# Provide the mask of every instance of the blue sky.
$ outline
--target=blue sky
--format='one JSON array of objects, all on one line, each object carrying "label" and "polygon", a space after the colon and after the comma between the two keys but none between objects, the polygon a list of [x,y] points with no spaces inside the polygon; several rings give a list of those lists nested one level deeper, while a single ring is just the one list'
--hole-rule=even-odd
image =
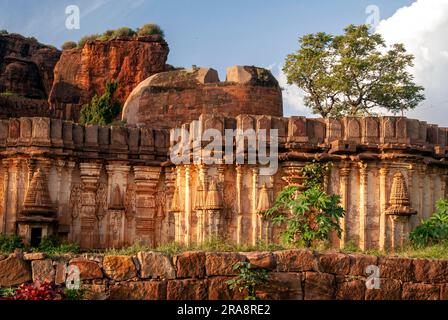
[{"label": "blue sky", "polygon": [[[200,0],[74,0],[42,0],[38,1],[22,0],[0,0],[0,29],[35,37],[44,43],[60,46],[66,40],[77,40],[84,35],[102,32],[108,29],[124,26],[135,28],[149,22],[158,23],[165,31],[167,40],[171,49],[169,63],[175,66],[189,67],[193,65],[212,67],[218,70],[221,78],[225,78],[225,68],[232,65],[255,65],[265,67],[274,67],[273,72],[281,66],[286,55],[298,48],[297,41],[299,36],[308,33],[322,31],[339,34],[345,26],[351,23],[357,24],[366,23],[366,7],[372,4],[379,7],[381,19],[389,19],[399,8],[411,4],[413,0],[325,0],[321,1],[293,0],[264,1],[260,0],[228,0],[224,1]],[[81,11],[81,30],[67,30],[65,26],[66,15],[64,10],[69,5],[78,5]],[[285,114],[295,113],[286,101]]]}]

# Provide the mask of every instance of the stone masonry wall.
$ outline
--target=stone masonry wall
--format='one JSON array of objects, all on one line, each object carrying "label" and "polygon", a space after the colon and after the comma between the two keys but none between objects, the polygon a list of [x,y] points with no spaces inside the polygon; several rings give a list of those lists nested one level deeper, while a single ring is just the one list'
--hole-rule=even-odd
[{"label": "stone masonry wall", "polygon": [[[66,265],[74,265],[80,268],[82,287],[89,290],[88,298],[92,299],[131,300],[241,300],[245,298],[245,293],[229,289],[225,282],[237,276],[232,267],[239,261],[249,261],[254,268],[264,269],[268,272],[269,282],[256,290],[258,298],[268,300],[448,300],[448,260],[412,259],[393,257],[380,257],[328,252],[320,253],[303,250],[291,250],[271,253],[220,253],[188,252],[172,256],[154,252],[140,253],[135,256],[100,256],[88,255],[73,257],[48,258],[42,254],[14,254],[9,257],[0,256],[0,287],[8,287],[34,281],[49,281],[63,285],[66,280]],[[369,276],[366,272],[367,266],[378,266],[380,275],[379,289],[367,289],[366,282]]]}]

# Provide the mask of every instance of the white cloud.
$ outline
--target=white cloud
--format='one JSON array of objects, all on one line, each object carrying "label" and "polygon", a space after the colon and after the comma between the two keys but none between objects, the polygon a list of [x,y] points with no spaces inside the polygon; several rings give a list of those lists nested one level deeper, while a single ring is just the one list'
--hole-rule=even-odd
[{"label": "white cloud", "polygon": [[288,84],[286,76],[282,69],[282,66],[276,63],[275,63],[265,68],[271,70],[272,74],[276,77],[278,81],[280,86],[283,90],[284,112],[285,116],[290,116],[295,115],[311,117],[311,116],[316,117],[311,113],[310,109],[305,106],[303,101],[304,93],[297,86]]},{"label": "white cloud", "polygon": [[446,87],[448,80],[448,42],[446,38],[448,31],[448,0],[418,0],[411,5],[400,9],[389,19],[381,21],[377,29],[389,44],[398,43],[403,43],[408,51],[415,56],[415,66],[412,71],[417,83],[425,87],[426,101],[414,111],[408,112],[407,116],[424,120],[441,125],[448,126],[448,91]]}]

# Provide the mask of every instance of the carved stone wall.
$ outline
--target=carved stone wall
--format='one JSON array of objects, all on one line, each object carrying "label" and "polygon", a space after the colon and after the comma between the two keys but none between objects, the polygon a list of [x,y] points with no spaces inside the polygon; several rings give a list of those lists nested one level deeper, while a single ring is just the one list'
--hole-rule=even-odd
[{"label": "carved stone wall", "polygon": [[[332,120],[243,115],[233,118],[202,115],[198,122],[185,127],[198,128],[197,135],[209,127],[222,132],[226,129],[277,129],[279,134],[279,169],[273,176],[262,176],[260,165],[206,165],[201,162],[176,166],[169,162],[169,131],[142,127],[113,127],[83,126],[65,121],[43,118],[27,118],[0,120],[0,230],[3,234],[19,233],[28,241],[30,228],[52,223],[35,213],[24,220],[26,196],[36,172],[41,172],[45,179],[40,185],[41,190],[47,189],[57,224],[53,232],[86,248],[122,247],[138,242],[153,246],[173,241],[188,243],[200,242],[219,235],[239,244],[255,244],[259,241],[277,241],[281,230],[259,214],[272,204],[278,192],[287,185],[300,183],[300,168],[315,159],[333,162],[332,170],[326,181],[327,192],[340,194],[347,213],[341,222],[344,231],[341,240],[334,236],[330,239],[336,248],[351,242],[364,249],[399,247],[406,243],[409,232],[424,219],[433,214],[435,201],[447,195],[447,129],[410,119],[395,117],[373,118],[351,118]],[[18,228],[24,222],[29,228]]]}]

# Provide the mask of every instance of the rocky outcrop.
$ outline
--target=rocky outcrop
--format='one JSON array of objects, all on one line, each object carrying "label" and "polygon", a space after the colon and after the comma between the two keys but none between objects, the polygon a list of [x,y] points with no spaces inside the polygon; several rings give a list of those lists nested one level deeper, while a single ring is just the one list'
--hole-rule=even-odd
[{"label": "rocky outcrop", "polygon": [[268,70],[249,66],[235,66],[227,69],[227,78],[226,82],[220,82],[217,72],[210,68],[181,69],[157,74],[140,83],[133,91],[129,97],[123,109],[123,119],[129,124],[145,124],[157,128],[173,128],[178,127],[185,123],[198,119],[201,114],[208,114],[228,116],[237,116],[241,114],[283,116],[282,93],[277,81]]},{"label": "rocky outcrop", "polygon": [[31,38],[26,38],[20,35],[13,34],[9,35],[4,35],[0,36],[0,93],[11,92],[24,97],[36,99],[47,99],[53,85],[53,76],[54,68],[59,59],[61,52],[55,48],[43,45]]},{"label": "rocky outcrop", "polygon": [[64,51],[55,69],[55,82],[50,95],[49,102],[55,116],[60,118],[78,120],[79,112],[82,105],[89,102],[94,95],[104,93],[106,83],[113,80],[118,82],[117,99],[124,102],[131,92],[140,82],[154,74],[165,71],[169,68],[166,63],[169,52],[168,44],[159,36],[149,36],[132,39],[116,39],[108,41],[90,41],[81,49],[74,49]]}]

